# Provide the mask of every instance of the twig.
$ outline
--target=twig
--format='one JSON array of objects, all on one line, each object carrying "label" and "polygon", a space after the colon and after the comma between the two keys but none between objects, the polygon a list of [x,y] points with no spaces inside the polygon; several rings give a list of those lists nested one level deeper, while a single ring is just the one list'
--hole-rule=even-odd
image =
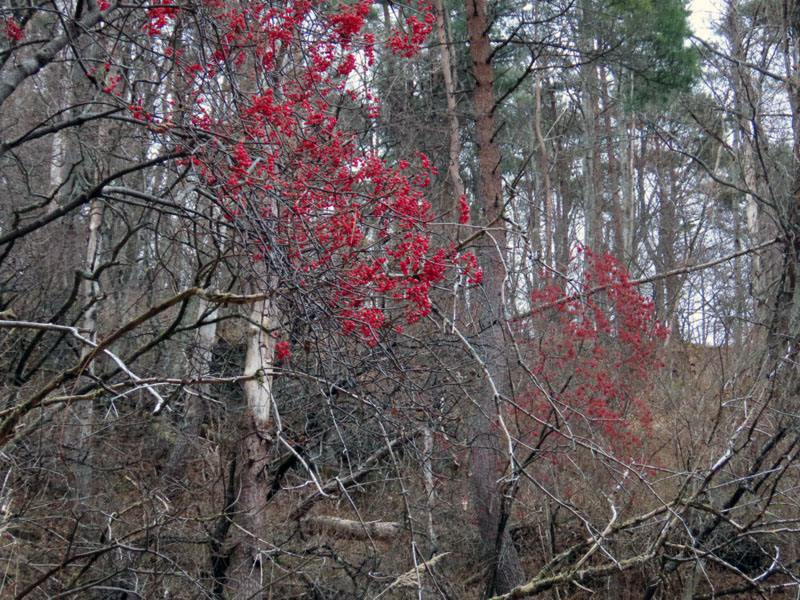
[{"label": "twig", "polygon": [[[69,326],[38,322],[11,320],[0,320],[0,328],[17,328],[60,331],[68,333],[83,343],[90,346],[96,350],[90,356],[95,356],[98,348],[98,344],[83,336],[79,332],[77,328]],[[119,357],[106,348],[102,348],[102,352],[111,358],[118,367],[132,379],[136,383],[144,386],[147,390],[156,400],[156,411],[159,411],[166,401],[151,385],[144,383],[142,379],[132,372]],[[86,361],[86,365],[90,361]]]},{"label": "twig", "polygon": [[[694,265],[690,264],[651,276],[638,279],[630,280],[629,283],[636,286],[643,285],[671,277],[690,273],[710,268],[748,254],[763,250],[773,245],[785,241],[780,236],[756,246],[744,249],[714,260]],[[510,321],[520,321],[530,317],[542,311],[578,298],[589,296],[607,290],[609,286],[603,285],[578,293],[567,296],[546,305],[537,306],[525,312],[512,317]]]}]

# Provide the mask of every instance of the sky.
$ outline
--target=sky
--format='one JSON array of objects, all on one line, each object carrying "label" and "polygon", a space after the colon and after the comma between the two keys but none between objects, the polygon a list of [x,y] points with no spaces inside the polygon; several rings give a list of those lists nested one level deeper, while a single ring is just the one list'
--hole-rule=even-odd
[{"label": "sky", "polygon": [[690,0],[689,4],[689,8],[691,12],[690,19],[690,24],[695,35],[705,40],[709,40],[713,35],[711,25],[722,10],[722,0]]}]

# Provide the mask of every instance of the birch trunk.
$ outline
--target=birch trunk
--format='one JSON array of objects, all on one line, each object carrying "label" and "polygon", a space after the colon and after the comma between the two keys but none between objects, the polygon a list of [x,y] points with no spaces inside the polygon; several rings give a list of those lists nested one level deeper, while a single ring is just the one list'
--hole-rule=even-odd
[{"label": "birch trunk", "polygon": [[[236,453],[237,485],[234,511],[236,515],[235,547],[232,555],[230,587],[234,598],[257,598],[267,584],[265,574],[270,568],[265,562],[270,525],[265,508],[269,485],[267,477],[268,455],[273,443],[271,432],[272,388],[276,341],[273,334],[278,322],[276,307],[272,299],[268,298],[252,304],[248,334],[244,375],[254,377],[244,383],[245,410],[240,422]],[[275,277],[268,273],[264,263],[260,262],[254,265],[255,272],[247,293],[263,293],[275,288]]]},{"label": "birch trunk", "polygon": [[434,480],[432,459],[434,450],[433,435],[430,427],[423,427],[423,462],[422,466],[424,483],[426,498],[426,510],[427,530],[432,555],[436,554],[439,550],[437,537],[434,525],[434,516],[436,501],[436,493]]},{"label": "birch trunk", "polygon": [[[91,401],[74,404],[72,410],[76,426],[76,495],[82,512],[88,510],[92,479],[91,440],[93,430],[94,408]],[[101,232],[104,205],[102,200],[96,199],[90,203],[89,230],[85,263],[86,275],[93,275],[98,264],[101,247]],[[97,340],[97,329],[98,303],[101,293],[100,285],[97,277],[85,277],[80,287],[86,309],[81,324],[85,336],[93,342]],[[92,351],[91,347],[84,345],[81,351],[81,360],[85,359]],[[93,376],[95,372],[94,360],[86,368],[88,375]]]}]

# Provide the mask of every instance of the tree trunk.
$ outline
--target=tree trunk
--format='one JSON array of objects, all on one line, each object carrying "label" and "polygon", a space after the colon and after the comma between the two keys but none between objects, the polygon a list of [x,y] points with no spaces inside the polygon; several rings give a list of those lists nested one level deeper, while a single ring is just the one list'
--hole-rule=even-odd
[{"label": "tree trunk", "polygon": [[636,239],[636,196],[634,192],[635,172],[634,158],[635,152],[633,141],[635,130],[635,123],[630,117],[624,116],[619,119],[618,126],[620,140],[624,140],[624,155],[625,164],[621,170],[622,206],[623,251],[626,256],[633,257],[637,256]]},{"label": "tree trunk", "polygon": [[600,175],[600,162],[596,121],[598,113],[597,94],[599,85],[597,69],[591,58],[595,51],[594,40],[589,31],[591,0],[582,0],[581,44],[584,55],[583,59],[584,63],[580,68],[582,85],[581,100],[584,122],[583,178],[584,184],[583,194],[584,206],[584,244],[598,253],[605,251],[603,232],[603,196]]},{"label": "tree trunk", "polygon": [[543,218],[544,230],[543,240],[544,248],[543,259],[552,266],[553,256],[553,210],[552,187],[550,177],[550,159],[547,145],[542,130],[542,103],[541,99],[542,81],[541,74],[537,71],[534,78],[535,94],[534,126],[539,156],[539,166],[542,178],[542,187],[544,198]]},{"label": "tree trunk", "polygon": [[[100,169],[96,161],[101,159],[93,153],[98,148],[109,148],[107,137],[103,132],[105,127],[82,132],[81,127],[65,142],[63,138],[53,141],[52,153],[64,152],[63,164],[50,168],[51,185],[59,190],[55,197],[57,202],[48,207],[48,212],[55,210],[59,204],[68,202],[76,195],[84,192],[94,181],[98,181]],[[97,271],[104,244],[103,218],[105,205],[103,199],[95,198],[89,203],[88,230],[83,268],[84,274],[80,287],[81,300],[84,310],[81,320],[81,328],[88,339],[95,343],[98,336],[98,315],[102,292]],[[73,404],[70,409],[75,428],[74,445],[76,494],[79,516],[89,511],[93,475],[92,458],[92,439],[95,415],[93,401],[87,401]],[[70,74],[68,97],[71,105],[74,98],[83,96],[89,85],[82,69],[73,64]],[[96,376],[96,359],[87,365],[85,374],[90,377]],[[85,344],[81,349],[81,359],[85,359],[94,349]],[[90,47],[90,57],[98,56],[99,47],[93,42]]]},{"label": "tree trunk", "polygon": [[[625,242],[625,223],[623,203],[623,193],[625,179],[622,173],[625,166],[621,167],[619,159],[622,138],[616,139],[617,128],[612,121],[612,113],[617,107],[611,97],[609,89],[608,78],[602,66],[600,76],[603,106],[603,122],[605,142],[605,152],[608,168],[608,184],[609,182],[613,233],[613,254],[621,264],[626,264],[630,256],[626,253]],[[617,115],[617,121],[622,121],[621,116]]]},{"label": "tree trunk", "polygon": [[[565,273],[570,260],[571,244],[570,226],[575,194],[571,188],[569,179],[570,161],[561,135],[556,135],[554,153],[554,172],[557,178],[558,201],[557,206],[557,216],[555,225],[554,256],[556,269]],[[549,101],[550,117],[554,120],[557,114],[557,101],[554,94],[551,90],[548,94]],[[560,285],[565,285],[563,278],[557,278]]]},{"label": "tree trunk", "polygon": [[793,141],[792,163],[791,167],[794,174],[794,188],[792,196],[784,210],[780,211],[782,233],[785,232],[783,248],[783,258],[776,295],[774,297],[775,310],[768,331],[768,346],[771,360],[777,365],[786,358],[787,352],[793,356],[792,362],[796,365],[800,330],[800,287],[795,284],[800,271],[800,89],[796,83],[800,72],[800,1],[792,0],[784,3],[783,21],[783,48],[786,78],[788,82],[796,82],[786,86],[788,103],[791,110]]},{"label": "tree trunk", "polygon": [[[272,402],[272,368],[274,364],[276,340],[273,335],[277,322],[276,308],[272,299],[265,299],[253,304],[250,316],[251,325],[248,335],[244,374],[255,376],[244,383],[245,409],[240,422],[236,455],[237,481],[234,511],[237,528],[234,535],[236,545],[233,552],[229,578],[232,598],[256,598],[266,587],[264,572],[270,569],[264,563],[266,559],[266,538],[269,534],[270,526],[265,508],[269,487],[266,469],[273,439],[270,433]],[[254,278],[247,293],[261,293],[276,288],[275,277],[267,273],[263,263],[256,263]]]},{"label": "tree trunk", "polygon": [[[94,410],[92,401],[76,403],[72,408],[76,424],[76,494],[81,514],[89,509],[89,498],[92,480],[91,439],[93,430]],[[101,239],[104,205],[102,200],[96,199],[90,203],[89,228],[86,253],[85,268],[87,274],[94,274],[102,247]],[[82,320],[82,329],[93,343],[97,338],[97,323],[98,303],[101,292],[97,277],[83,279],[81,287],[84,304],[87,307]],[[94,348],[84,345],[81,352],[81,359],[85,359]],[[87,366],[87,374],[91,376],[95,374],[94,361]]]},{"label": "tree trunk", "polygon": [[[473,438],[471,465],[471,491],[484,551],[490,566],[490,575],[487,589],[490,594],[506,592],[523,581],[523,573],[516,550],[505,527],[506,508],[500,481],[506,461],[499,449],[497,423],[500,395],[508,396],[512,393],[505,352],[504,295],[506,235],[501,222],[486,235],[476,253],[484,274],[482,293],[475,294],[475,309],[478,331],[477,340],[484,353],[486,379],[479,403],[472,420]],[[496,130],[494,119],[495,104],[486,0],[466,0],[468,32],[475,84],[473,95],[476,123],[476,141],[480,178],[477,197],[478,218],[485,226],[496,221],[503,211],[499,150],[494,138]]]},{"label": "tree trunk", "polygon": [[[745,200],[745,213],[747,230],[754,242],[759,243],[768,236],[765,215],[761,203],[769,198],[769,176],[763,162],[767,148],[763,146],[767,138],[761,124],[760,108],[762,101],[758,76],[754,80],[753,71],[748,67],[740,66],[748,61],[743,24],[737,7],[731,3],[726,14],[727,33],[731,47],[733,60],[737,66],[733,67],[731,80],[734,92],[737,120],[737,130],[735,138],[738,142],[737,152],[741,165],[743,187],[747,192]],[[755,323],[767,324],[773,309],[769,291],[771,274],[777,277],[777,269],[770,265],[769,255],[755,254],[752,259],[752,291],[756,306]]]},{"label": "tree trunk", "polygon": [[440,59],[444,83],[447,106],[449,144],[448,161],[448,173],[453,189],[454,200],[446,207],[458,221],[459,209],[459,199],[465,198],[465,187],[459,171],[461,149],[460,128],[457,112],[457,107],[452,67],[450,57],[450,43],[444,20],[444,10],[440,0],[435,0],[434,5],[436,12],[436,27],[437,39],[440,46]]}]

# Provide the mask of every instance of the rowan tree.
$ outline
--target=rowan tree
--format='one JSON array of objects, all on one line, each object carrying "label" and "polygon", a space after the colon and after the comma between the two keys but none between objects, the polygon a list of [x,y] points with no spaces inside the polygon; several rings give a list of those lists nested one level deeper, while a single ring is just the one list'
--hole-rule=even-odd
[{"label": "rowan tree", "polygon": [[567,286],[557,283],[552,275],[542,274],[542,289],[532,295],[533,314],[525,321],[519,338],[531,340],[524,344],[525,358],[538,387],[519,395],[514,412],[521,436],[528,432],[528,444],[536,447],[539,455],[544,456],[549,445],[536,438],[559,437],[558,431],[566,431],[607,452],[622,462],[642,460],[642,447],[651,432],[653,413],[644,398],[663,363],[663,342],[667,335],[667,329],[656,320],[654,304],[642,296],[632,283],[625,269],[610,255],[596,255],[591,250],[578,247],[575,260],[585,259],[585,271],[575,273],[577,281]]},{"label": "rowan tree", "polygon": [[[41,577],[25,573],[6,583],[24,595],[35,590],[102,589],[107,573],[114,573],[112,587],[140,594],[161,585],[176,590],[193,583],[209,594],[247,596],[272,588],[263,571],[275,558],[265,537],[272,526],[265,504],[279,491],[287,468],[303,469],[322,495],[323,463],[332,460],[358,483],[359,462],[398,443],[400,432],[389,427],[373,442],[365,434],[353,443],[326,439],[356,424],[347,414],[355,408],[377,427],[383,415],[353,390],[356,381],[378,374],[392,357],[387,344],[430,312],[429,293],[450,275],[480,277],[473,257],[445,244],[437,248],[426,233],[431,217],[424,191],[434,170],[422,153],[390,166],[346,125],[348,112],[373,119],[379,107],[369,91],[352,85],[357,71],[369,69],[376,43],[401,56],[412,55],[431,29],[429,7],[423,2],[380,43],[362,30],[370,4],[332,6],[301,2],[281,6],[210,2],[132,6],[87,2],[52,15],[27,6],[7,15],[2,98],[7,107],[61,71],[68,74],[66,89],[45,88],[43,104],[56,106],[42,120],[40,110],[7,122],[4,136],[9,176],[38,201],[11,205],[2,258],[11,266],[7,299],[24,316],[6,322],[7,367],[18,375],[0,426],[4,443],[30,448],[25,430],[46,431],[48,422],[60,422],[68,433],[47,461],[66,451],[78,482],[57,492],[64,503],[78,498],[73,530],[57,528],[65,543],[52,549],[68,558]],[[90,256],[55,290],[53,306],[19,305],[27,274],[18,261],[66,221],[90,231]],[[331,413],[312,427],[274,401],[273,376],[311,378],[306,395],[322,394]],[[162,528],[186,511],[195,512],[163,550],[153,553],[134,523],[140,518]],[[104,492],[104,468],[163,503],[162,509],[131,500],[128,507],[112,506],[126,495]],[[136,577],[136,552],[176,563],[167,583]],[[40,141],[54,160],[47,186],[31,189],[29,169]],[[247,346],[238,372],[223,368],[216,356],[223,335]],[[152,472],[134,470],[121,456],[137,437],[152,448]],[[8,489],[48,489],[24,463]],[[217,439],[219,453],[198,464],[190,455],[206,445],[190,437]],[[221,401],[217,387],[241,381],[245,397]],[[211,467],[220,475],[192,482],[186,470]],[[183,493],[201,484],[217,489],[199,500]],[[186,420],[163,427],[156,422],[174,410]],[[225,320],[245,318],[248,326],[223,328]],[[178,550],[188,543],[206,548],[201,555]],[[344,464],[337,463],[335,447],[350,453]],[[39,514],[36,501],[19,514]],[[339,392],[357,402],[331,401]],[[130,293],[130,282],[137,281],[143,294]],[[73,563],[85,567],[77,577],[70,574]],[[115,452],[101,452],[116,436]],[[325,450],[308,449],[309,436]],[[152,423],[141,420],[148,411],[158,416]],[[310,505],[295,511],[298,524]],[[104,534],[102,514],[112,515]],[[224,423],[209,432],[209,419]],[[244,314],[225,306],[249,306]],[[182,440],[170,443],[171,430]]]}]

